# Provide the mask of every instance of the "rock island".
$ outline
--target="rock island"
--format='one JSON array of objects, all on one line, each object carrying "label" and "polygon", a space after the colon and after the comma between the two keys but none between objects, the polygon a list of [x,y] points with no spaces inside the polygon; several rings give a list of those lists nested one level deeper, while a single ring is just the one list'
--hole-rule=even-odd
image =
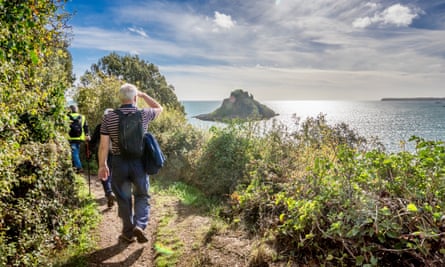
[{"label": "rock island", "polygon": [[263,104],[256,101],[252,95],[240,89],[231,92],[231,94],[229,98],[224,99],[222,105],[218,108],[212,112],[207,114],[201,114],[193,117],[201,120],[210,121],[218,121],[225,122],[238,119],[239,120],[262,120],[271,118],[278,115],[278,114]]}]

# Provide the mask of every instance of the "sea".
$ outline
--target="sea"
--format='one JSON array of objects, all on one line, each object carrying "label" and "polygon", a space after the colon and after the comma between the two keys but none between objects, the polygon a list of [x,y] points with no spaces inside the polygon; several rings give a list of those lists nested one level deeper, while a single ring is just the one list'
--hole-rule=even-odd
[{"label": "sea", "polygon": [[[289,130],[295,130],[297,116],[302,121],[309,117],[315,118],[320,114],[324,114],[329,125],[334,125],[340,123],[345,123],[358,134],[366,138],[377,138],[385,147],[388,152],[395,153],[402,151],[415,151],[415,144],[408,141],[411,136],[417,136],[432,141],[445,141],[445,100],[407,100],[373,101],[260,101],[280,115],[273,118],[279,122],[285,124]],[[193,117],[197,115],[211,112],[221,106],[222,101],[182,101],[187,115],[187,120],[193,125],[204,130],[214,126],[225,126],[221,123],[202,121]],[[272,118],[264,123],[271,123]]]}]

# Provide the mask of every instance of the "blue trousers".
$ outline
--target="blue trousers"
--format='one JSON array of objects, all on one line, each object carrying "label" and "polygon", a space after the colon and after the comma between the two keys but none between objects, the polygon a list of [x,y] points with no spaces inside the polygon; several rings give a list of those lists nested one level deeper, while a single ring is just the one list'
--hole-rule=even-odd
[{"label": "blue trousers", "polygon": [[70,145],[71,145],[72,159],[73,166],[77,169],[82,169],[82,166],[80,158],[80,143],[71,142]]},{"label": "blue trousers", "polygon": [[[118,215],[122,220],[123,226],[122,233],[128,237],[134,236],[132,232],[135,225],[142,229],[145,229],[148,223],[150,210],[150,206],[149,202],[150,198],[149,193],[149,176],[145,173],[141,159],[132,160],[124,159],[118,155],[113,155],[112,166],[112,177],[111,181],[112,189],[115,195],[118,206]],[[134,210],[132,203],[132,194],[134,197]]]},{"label": "blue trousers", "polygon": [[105,195],[106,196],[110,195],[112,193],[111,184],[111,177],[110,175],[106,181],[101,180],[101,181]]},{"label": "blue trousers", "polygon": [[[108,176],[106,181],[101,180],[101,181],[105,195],[106,196],[110,195],[112,193],[111,182],[111,172],[109,176]],[[107,164],[108,166],[112,166],[112,159],[111,152],[108,153]]]}]

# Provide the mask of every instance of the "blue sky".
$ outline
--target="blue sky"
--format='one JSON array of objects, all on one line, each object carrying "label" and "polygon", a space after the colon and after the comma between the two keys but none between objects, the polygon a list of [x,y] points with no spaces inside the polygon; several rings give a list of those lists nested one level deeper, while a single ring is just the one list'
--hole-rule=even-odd
[{"label": "blue sky", "polygon": [[259,100],[377,100],[384,97],[445,97],[445,0],[265,0],[198,0],[188,1],[72,0],[67,5],[67,11],[76,12],[70,23],[73,34],[70,50],[73,57],[74,70],[77,78],[101,58],[112,52],[135,55],[158,66],[160,71],[173,86],[180,100],[220,100],[229,96],[231,91],[241,88],[251,93]]}]

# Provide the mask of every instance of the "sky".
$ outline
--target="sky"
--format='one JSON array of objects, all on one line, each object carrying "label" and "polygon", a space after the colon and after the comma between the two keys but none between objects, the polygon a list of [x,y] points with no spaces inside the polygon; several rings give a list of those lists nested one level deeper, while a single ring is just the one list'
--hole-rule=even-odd
[{"label": "sky", "polygon": [[140,58],[159,67],[159,71],[174,88],[179,100],[221,100],[228,97],[233,90],[242,89],[249,92],[258,100],[377,100],[387,97],[445,97],[445,0],[215,0],[171,1],[167,0],[70,0],[65,9],[74,14],[68,24],[72,26],[72,31],[70,51],[73,58],[73,70],[78,78],[101,58],[115,52],[121,55],[136,55]]}]

